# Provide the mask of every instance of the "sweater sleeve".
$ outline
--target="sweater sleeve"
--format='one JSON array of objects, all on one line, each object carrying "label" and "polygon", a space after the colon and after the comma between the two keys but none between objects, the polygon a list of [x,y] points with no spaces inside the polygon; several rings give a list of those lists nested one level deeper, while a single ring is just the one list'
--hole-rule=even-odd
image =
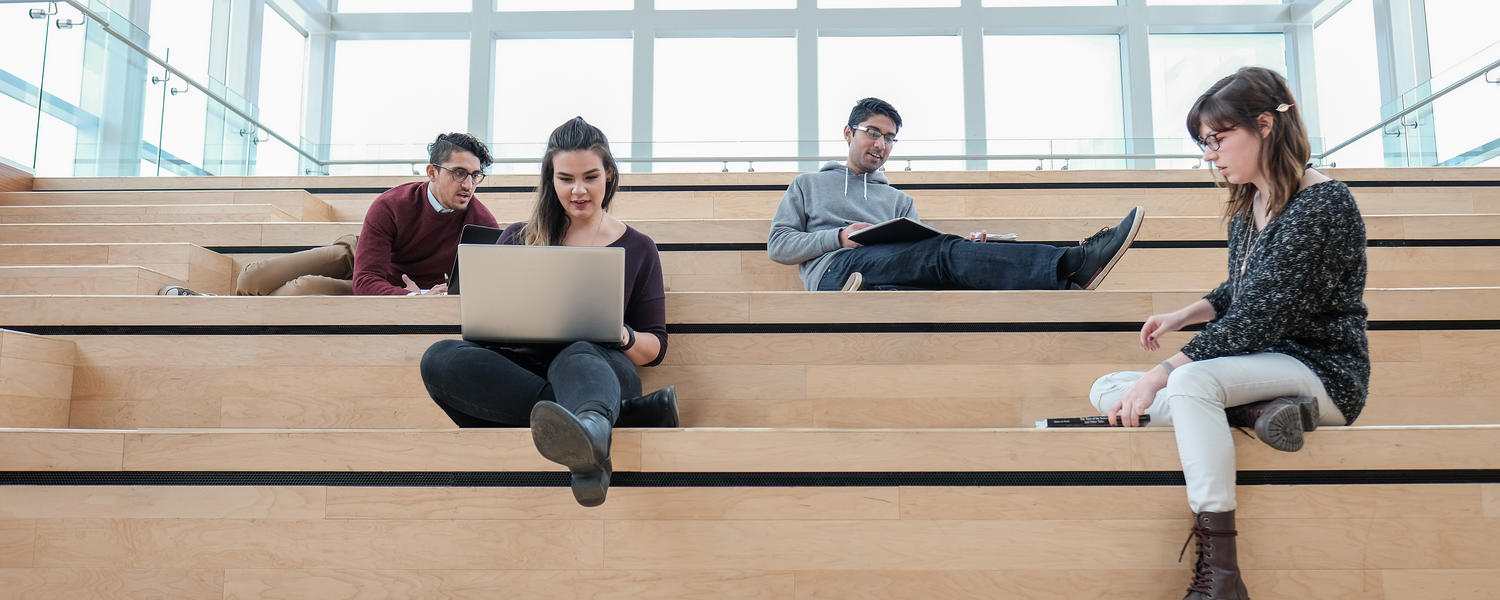
[{"label": "sweater sleeve", "polygon": [[1231,290],[1231,285],[1228,279],[1204,296],[1204,300],[1208,301],[1214,310],[1215,317],[1223,315],[1228,308]]},{"label": "sweater sleeve", "polygon": [[378,198],[366,213],[356,250],[353,286],[355,295],[407,295],[409,290],[391,284],[385,277],[392,269],[392,256],[395,233],[395,219],[389,205]]},{"label": "sweater sleeve", "polygon": [[808,223],[807,196],[798,178],[789,186],[772,220],[767,247],[769,259],[782,264],[796,265],[819,257],[840,248],[839,229],[834,228],[813,232],[807,231]]},{"label": "sweater sleeve", "polygon": [[653,334],[660,340],[660,351],[655,358],[642,366],[656,366],[665,358],[668,344],[665,310],[665,298],[663,276],[658,250],[650,238],[642,234],[643,241],[639,246],[641,264],[633,285],[630,303],[626,308],[625,315],[626,324],[638,334]]},{"label": "sweater sleeve", "polygon": [[1214,298],[1227,302],[1227,308],[1181,350],[1193,360],[1239,355],[1260,351],[1295,332],[1291,330],[1316,312],[1318,304],[1335,281],[1338,257],[1349,254],[1352,246],[1360,243],[1362,222],[1346,191],[1342,198],[1316,198],[1317,204],[1305,210],[1284,212],[1275,241],[1261,250],[1265,253],[1242,278],[1238,296],[1229,300],[1223,286],[1210,295],[1209,300],[1219,310]]}]

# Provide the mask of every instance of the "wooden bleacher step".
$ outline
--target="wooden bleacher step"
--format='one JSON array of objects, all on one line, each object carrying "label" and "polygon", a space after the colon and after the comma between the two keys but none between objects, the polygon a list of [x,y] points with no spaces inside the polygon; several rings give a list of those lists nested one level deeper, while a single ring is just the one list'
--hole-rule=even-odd
[{"label": "wooden bleacher step", "polygon": [[54,338],[0,329],[0,427],[66,427],[68,422],[75,362],[75,345],[71,340]]},{"label": "wooden bleacher step", "polygon": [[[1014,426],[1045,417],[1088,413],[1087,386],[1103,373],[1151,365],[1191,335],[1176,333],[1157,354],[1139,350],[1133,329],[1143,315],[1196,299],[1193,292],[908,292],[898,294],[734,293],[673,293],[667,296],[671,328],[702,328],[701,332],[673,334],[666,363],[641,371],[646,389],[677,384],[685,423],[696,426],[835,427],[941,427]],[[428,345],[456,335],[406,329],[457,324],[457,298],[353,298],[0,297],[0,324],[55,332],[79,345],[70,426],[96,428],[171,427],[447,427],[451,423],[428,399],[416,366]],[[1500,289],[1373,290],[1367,295],[1375,330],[1370,333],[1374,369],[1370,404],[1359,424],[1500,423],[1500,382],[1488,359],[1500,348],[1500,334],[1488,323],[1497,320]]]},{"label": "wooden bleacher step", "polygon": [[64,266],[49,265],[45,266],[0,266],[0,294],[49,294],[154,295],[166,285],[186,285],[185,281],[171,277],[151,269],[132,265],[70,265]]},{"label": "wooden bleacher step", "polygon": [[292,216],[293,220],[312,221],[334,221],[330,207],[317,197],[301,189],[289,190],[136,190],[114,191],[50,191],[0,192],[0,206],[91,205],[217,205],[268,204]]},{"label": "wooden bleacher step", "polygon": [[[300,222],[296,223],[202,223],[106,224],[102,223],[0,224],[0,233],[8,243],[64,243],[183,242],[206,246],[325,246],[342,235],[359,233],[360,222]],[[1492,239],[1500,228],[1500,214],[1473,214],[1465,215],[1365,215],[1367,235],[1371,240],[1447,240]],[[940,230],[965,234],[981,229],[998,233],[1018,233],[1023,241],[1075,241],[1118,222],[1119,216],[1107,217],[930,219],[929,223]],[[769,219],[735,219],[701,220],[681,219],[677,220],[638,220],[627,223],[650,236],[659,244],[765,244],[769,231]],[[1226,232],[1221,217],[1146,217],[1136,241],[1224,241]]]},{"label": "wooden bleacher step", "polygon": [[295,222],[300,220],[270,204],[176,204],[154,205],[85,205],[17,206],[0,206],[0,223],[7,224],[118,223],[213,223],[236,222],[254,223],[275,222]]},{"label": "wooden bleacher step", "polygon": [[[136,266],[151,270],[174,279],[195,290],[219,294],[232,292],[232,283],[237,270],[231,258],[191,244],[181,243],[148,243],[92,244],[79,243],[75,244],[0,244],[0,266],[73,266],[96,265]],[[53,294],[70,294],[85,293],[80,285],[76,291],[66,291],[53,285],[44,285],[33,290],[8,293]]]},{"label": "wooden bleacher step", "polygon": [[[128,432],[0,431],[0,469],[117,472],[121,476],[202,470],[233,478],[235,473],[305,472],[321,483],[242,486],[174,485],[8,486],[0,489],[0,539],[11,540],[0,558],[20,568],[0,572],[52,590],[75,584],[85,568],[101,579],[129,576],[165,587],[308,598],[361,590],[371,594],[526,581],[529,589],[568,591],[609,581],[650,596],[663,588],[700,597],[771,597],[791,584],[842,597],[853,589],[875,597],[909,597],[922,584],[1001,597],[1049,589],[1066,579],[1066,595],[1094,589],[1113,598],[1153,598],[1181,591],[1188,566],[1175,561],[1189,521],[1180,485],[993,486],[952,484],[732,487],[681,484],[667,487],[614,486],[603,508],[581,509],[559,487],[530,485],[389,487],[356,483],[365,471],[396,478],[404,472],[558,473],[558,469],[535,454],[527,430],[286,432],[185,430]],[[1492,574],[1500,525],[1486,484],[1483,483],[1242,485],[1239,493],[1240,563],[1259,598],[1379,598],[1423,583],[1460,591]],[[698,429],[617,431],[614,457],[621,479],[638,470],[669,478],[685,473],[870,473],[895,483],[907,474],[1026,473],[1129,478],[1178,468],[1174,437],[1166,430],[779,431]],[[1248,439],[1236,444],[1241,472],[1284,472],[1303,481],[1364,471],[1396,477],[1437,469],[1496,469],[1500,427],[1320,428],[1299,454],[1278,453]],[[198,571],[220,570],[223,578],[196,584]],[[352,472],[337,479],[316,472]]]}]

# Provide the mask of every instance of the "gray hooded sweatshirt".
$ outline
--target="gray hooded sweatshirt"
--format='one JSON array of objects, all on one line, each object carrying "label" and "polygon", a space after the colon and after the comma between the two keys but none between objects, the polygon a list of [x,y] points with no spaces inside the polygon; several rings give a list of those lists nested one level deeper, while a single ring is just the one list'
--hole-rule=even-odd
[{"label": "gray hooded sweatshirt", "polygon": [[905,193],[890,186],[883,172],[857,174],[841,163],[829,161],[817,173],[807,173],[797,176],[787,190],[772,221],[768,242],[768,256],[779,264],[799,264],[799,275],[808,291],[816,290],[833,256],[848,249],[840,247],[839,230],[850,223],[863,222],[874,224],[901,217],[919,220],[912,198]]}]

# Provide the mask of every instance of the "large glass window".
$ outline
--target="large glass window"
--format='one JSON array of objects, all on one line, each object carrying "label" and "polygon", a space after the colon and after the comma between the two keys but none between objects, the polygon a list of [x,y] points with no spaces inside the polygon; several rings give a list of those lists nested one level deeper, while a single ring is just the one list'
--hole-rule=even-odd
[{"label": "large glass window", "polygon": [[1446,85],[1490,62],[1500,58],[1500,33],[1495,32],[1500,20],[1500,3],[1493,0],[1425,0],[1430,62],[1435,84]]},{"label": "large glass window", "polygon": [[[1061,153],[1094,154],[1124,152],[1119,40],[1116,35],[1058,36],[986,36],[984,45],[986,130],[989,154],[1022,154]],[[1069,161],[1069,167],[1092,168],[1124,168],[1122,161]],[[1037,161],[992,161],[990,169],[1035,168]]]},{"label": "large glass window", "polygon": [[409,0],[337,0],[336,8],[337,12],[362,13],[392,13],[415,12],[469,12],[472,8],[472,2],[468,0],[424,0],[420,3]]},{"label": "large glass window", "polygon": [[[792,38],[664,38],[655,40],[653,122],[655,156],[792,156],[797,153],[796,40]],[[661,171],[700,171],[721,166],[716,163],[659,163],[651,168]],[[756,164],[757,170],[795,170],[795,163]]]},{"label": "large glass window", "polygon": [[570,11],[593,10],[631,10],[634,6],[634,0],[497,0],[497,10],[504,11]]},{"label": "large glass window", "polygon": [[[539,158],[544,153],[547,137],[554,128],[577,115],[606,132],[616,157],[630,156],[632,148],[632,70],[633,41],[629,39],[519,39],[498,41],[496,51],[495,94],[491,151],[496,157]],[[495,165],[493,172],[537,172],[536,162],[516,165]]]},{"label": "large glass window", "polygon": [[789,9],[796,8],[796,0],[655,0],[655,9],[660,10],[698,10],[721,9]]},{"label": "large glass window", "polygon": [[[1192,104],[1211,84],[1244,66],[1261,66],[1286,74],[1284,36],[1280,34],[1222,34],[1192,35],[1160,34],[1149,37],[1151,70],[1153,125],[1157,153],[1198,153],[1184,125],[1186,115]],[[1159,166],[1183,167],[1197,164],[1194,160],[1159,161]]]},{"label": "large glass window", "polygon": [[[903,118],[898,144],[893,150],[887,168],[905,169],[903,156],[964,153],[964,115],[961,40],[956,36],[913,36],[909,37],[824,37],[819,40],[818,137],[822,156],[847,155],[848,148],[841,135],[855,101],[872,96],[891,102]],[[961,169],[963,163],[956,161],[912,163],[912,169]],[[851,65],[871,64],[871,57],[878,57],[878,66],[851,69]]]},{"label": "large glass window", "polygon": [[[330,156],[335,159],[350,158],[416,159],[425,164],[425,146],[440,133],[467,130],[469,71],[469,44],[468,40],[344,40],[336,43],[330,133]],[[403,165],[394,167],[360,167],[341,171],[348,174],[411,173],[411,167]],[[392,78],[392,73],[421,74],[417,77]]]},{"label": "large glass window", "polygon": [[[147,141],[161,146],[164,161],[178,161],[200,168],[204,161],[208,98],[200,91],[192,88],[178,77],[172,76],[170,80],[147,86],[144,134]],[[151,52],[201,83],[207,83],[213,3],[196,0],[152,0],[150,7],[148,28]],[[153,75],[166,76],[160,69],[151,68]]]},{"label": "large glass window", "polygon": [[906,9],[906,7],[920,7],[925,10],[929,7],[944,7],[959,6],[959,0],[817,0],[817,6],[821,9]]},{"label": "large glass window", "polygon": [[1208,5],[1215,6],[1238,5],[1281,4],[1284,0],[1147,0],[1147,5]]},{"label": "large glass window", "polygon": [[[82,82],[82,60],[85,33],[82,25],[68,29],[57,29],[52,24],[60,19],[83,23],[83,16],[64,4],[51,19],[30,19],[28,12],[45,4],[0,5],[0,33],[7,41],[7,51],[0,54],[0,154],[18,164],[33,168],[39,176],[71,176],[73,172],[77,128],[73,123],[84,117],[78,109]],[[37,103],[39,90],[46,98],[40,121],[41,136],[37,137],[38,121]],[[45,80],[43,74],[43,57],[46,61]]]},{"label": "large glass window", "polygon": [[[1500,58],[1500,36],[1495,33],[1496,23],[1500,23],[1500,4],[1490,0],[1425,0],[1430,59],[1433,76],[1431,92],[1443,88],[1478,69]],[[1432,108],[1438,159],[1458,165],[1500,164],[1494,148],[1500,138],[1500,126],[1494,118],[1495,107],[1500,105],[1500,87],[1476,80],[1435,101]],[[1500,69],[1487,75],[1492,81],[1500,76]]]},{"label": "large glass window", "polygon": [[[1316,110],[1322,139],[1313,139],[1313,153],[1320,153],[1379,121],[1381,117],[1381,101],[1372,0],[1353,0],[1318,26],[1314,31],[1315,61],[1317,75],[1318,107],[1304,107],[1304,115]],[[1384,167],[1382,155],[1382,136],[1377,132],[1332,155],[1329,160],[1343,166]]]},{"label": "large glass window", "polygon": [[[306,59],[306,38],[268,5],[264,9],[262,37],[258,108],[260,121],[294,143],[299,141],[302,121]],[[291,148],[272,138],[257,144],[255,174],[270,174],[287,175],[296,174],[300,156]],[[269,136],[261,135],[257,139],[264,139]]]},{"label": "large glass window", "polygon": [[989,7],[1042,6],[1046,7],[1067,6],[1117,6],[1117,0],[983,0],[982,6]]}]

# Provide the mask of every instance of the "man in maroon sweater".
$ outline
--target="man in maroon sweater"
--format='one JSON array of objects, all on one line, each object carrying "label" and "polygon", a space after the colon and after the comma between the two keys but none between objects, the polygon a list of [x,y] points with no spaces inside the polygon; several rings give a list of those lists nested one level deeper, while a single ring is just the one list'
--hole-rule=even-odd
[{"label": "man in maroon sweater", "polygon": [[[472,224],[499,227],[492,214],[474,196],[475,189],[485,176],[482,171],[493,162],[485,145],[471,135],[460,133],[441,134],[429,147],[428,181],[403,184],[380,195],[366,212],[360,236],[343,235],[333,244],[249,264],[241,271],[236,284],[237,295],[402,295],[446,293],[446,281],[464,225]],[[161,289],[161,295],[201,295],[182,286],[170,285]]]},{"label": "man in maroon sweater", "polygon": [[428,180],[400,185],[380,195],[367,210],[354,258],[353,288],[355,295],[409,295],[446,293],[447,275],[453,263],[462,229],[467,223],[498,227],[491,212],[473,196],[475,189],[485,176],[482,171],[493,162],[484,143],[466,133],[441,134],[429,147],[430,163],[426,169]]}]

